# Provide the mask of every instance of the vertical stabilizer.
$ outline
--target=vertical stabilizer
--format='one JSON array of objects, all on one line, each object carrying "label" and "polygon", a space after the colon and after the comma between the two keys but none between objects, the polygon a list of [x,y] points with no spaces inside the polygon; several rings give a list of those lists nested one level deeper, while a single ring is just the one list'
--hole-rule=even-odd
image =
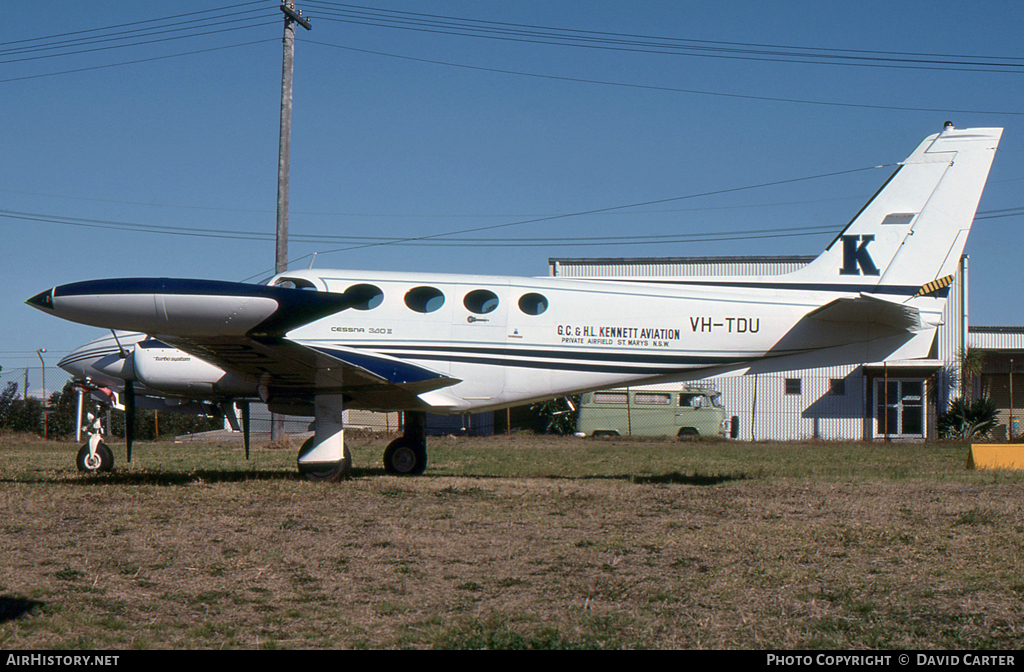
[{"label": "vertical stabilizer", "polygon": [[954,274],[965,244],[1002,132],[1001,128],[956,129],[948,122],[943,132],[930,136],[904,161],[876,194],[818,258],[805,268],[786,277],[795,281],[849,285],[852,291],[883,291],[887,294],[906,294],[908,299],[930,283],[941,283]]}]

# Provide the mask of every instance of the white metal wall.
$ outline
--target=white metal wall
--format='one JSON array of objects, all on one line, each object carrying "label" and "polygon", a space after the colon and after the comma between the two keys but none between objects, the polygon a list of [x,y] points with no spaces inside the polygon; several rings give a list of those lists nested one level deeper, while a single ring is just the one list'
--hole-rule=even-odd
[{"label": "white metal wall", "polygon": [[[707,382],[722,393],[720,398],[729,415],[739,417],[740,440],[795,440],[816,438],[826,440],[861,440],[865,438],[865,377],[860,366],[841,366],[779,373],[717,378]],[[786,379],[800,380],[800,394],[786,394]],[[832,394],[832,379],[843,380],[843,394]]]},{"label": "white metal wall", "polygon": [[788,256],[784,257],[695,257],[665,258],[549,259],[549,269],[551,277],[582,278],[688,277],[720,275],[733,276],[780,275],[798,270],[813,260],[814,256]]},{"label": "white metal wall", "polygon": [[968,321],[968,258],[963,256],[947,300],[943,316],[944,324],[938,329],[937,340],[937,358],[945,363],[937,378],[938,386],[938,404],[940,408],[946,408],[950,400],[963,394],[959,372],[959,353],[967,347]]},{"label": "white metal wall", "polygon": [[976,327],[969,333],[969,347],[992,351],[1015,351],[1024,350],[1024,327]]}]

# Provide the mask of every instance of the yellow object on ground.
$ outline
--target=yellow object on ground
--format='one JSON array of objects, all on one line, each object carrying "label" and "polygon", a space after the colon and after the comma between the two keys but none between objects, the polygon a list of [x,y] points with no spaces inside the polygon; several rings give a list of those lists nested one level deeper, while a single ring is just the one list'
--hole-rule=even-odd
[{"label": "yellow object on ground", "polygon": [[972,444],[969,453],[966,465],[968,469],[1024,469],[1024,444]]}]

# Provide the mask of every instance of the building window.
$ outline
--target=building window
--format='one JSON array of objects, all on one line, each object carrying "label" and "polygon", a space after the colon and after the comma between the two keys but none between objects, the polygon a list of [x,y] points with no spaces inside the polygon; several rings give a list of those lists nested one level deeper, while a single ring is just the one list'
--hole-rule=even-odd
[{"label": "building window", "polygon": [[845,379],[830,379],[830,394],[834,396],[845,396],[846,392],[845,387]]},{"label": "building window", "polygon": [[798,378],[787,378],[785,381],[785,395],[800,395],[802,392],[802,380]]}]

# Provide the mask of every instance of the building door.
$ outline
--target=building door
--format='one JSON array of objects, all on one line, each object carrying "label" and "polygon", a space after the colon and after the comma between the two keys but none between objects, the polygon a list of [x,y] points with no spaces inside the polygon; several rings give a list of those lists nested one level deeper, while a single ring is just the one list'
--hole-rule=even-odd
[{"label": "building door", "polygon": [[925,438],[925,397],[924,380],[875,379],[876,436],[891,438]]}]

